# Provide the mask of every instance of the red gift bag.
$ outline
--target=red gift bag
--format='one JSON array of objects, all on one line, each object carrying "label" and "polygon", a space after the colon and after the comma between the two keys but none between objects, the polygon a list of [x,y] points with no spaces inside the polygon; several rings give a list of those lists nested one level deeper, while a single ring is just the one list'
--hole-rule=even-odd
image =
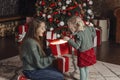
[{"label": "red gift bag", "polygon": [[69,71],[69,57],[65,56],[60,56],[62,57],[58,57],[56,60],[55,59],[53,63],[56,68],[61,72],[63,73]]}]

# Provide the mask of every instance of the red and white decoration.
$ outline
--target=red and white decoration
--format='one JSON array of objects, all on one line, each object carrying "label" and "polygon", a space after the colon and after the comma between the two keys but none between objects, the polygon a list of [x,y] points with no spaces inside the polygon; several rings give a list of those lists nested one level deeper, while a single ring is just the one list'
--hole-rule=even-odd
[{"label": "red and white decoration", "polygon": [[19,43],[21,43],[26,34],[26,33],[28,30],[28,25],[26,24],[22,25],[21,24],[18,28],[18,34],[16,36],[16,41]]}]

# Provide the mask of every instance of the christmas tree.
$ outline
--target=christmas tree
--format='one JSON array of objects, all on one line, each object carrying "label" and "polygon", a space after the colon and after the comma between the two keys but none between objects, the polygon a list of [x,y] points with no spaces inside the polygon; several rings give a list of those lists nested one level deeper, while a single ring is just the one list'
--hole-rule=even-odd
[{"label": "christmas tree", "polygon": [[36,16],[37,16],[44,19],[47,23],[47,26],[48,30],[52,30],[57,28],[60,27],[67,27],[67,24],[66,23],[69,18],[74,15],[80,16],[83,20],[88,22],[89,21],[93,19],[93,17],[94,17],[92,8],[93,2],[92,0],[37,0],[36,5],[36,9],[37,13]]}]

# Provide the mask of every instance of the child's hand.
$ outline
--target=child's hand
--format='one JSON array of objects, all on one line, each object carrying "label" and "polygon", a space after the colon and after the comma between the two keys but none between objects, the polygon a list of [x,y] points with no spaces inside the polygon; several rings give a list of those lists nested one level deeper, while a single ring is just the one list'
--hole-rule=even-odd
[{"label": "child's hand", "polygon": [[65,37],[64,35],[63,40],[68,41],[70,38],[66,36]]},{"label": "child's hand", "polygon": [[54,56],[55,59],[59,58],[57,57],[59,56]]}]

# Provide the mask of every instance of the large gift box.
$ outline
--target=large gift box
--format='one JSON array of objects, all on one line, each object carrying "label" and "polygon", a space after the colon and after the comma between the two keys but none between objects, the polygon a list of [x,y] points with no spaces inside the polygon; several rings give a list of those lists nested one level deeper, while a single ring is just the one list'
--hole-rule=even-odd
[{"label": "large gift box", "polygon": [[63,73],[69,71],[69,57],[65,56],[61,56],[59,57],[55,60],[53,62],[54,65],[57,69],[58,70]]},{"label": "large gift box", "polygon": [[109,30],[110,24],[109,19],[94,19],[93,22],[96,26],[101,27],[102,32],[101,36],[102,34],[101,39],[102,43],[104,41],[108,41],[109,37]]},{"label": "large gift box", "polygon": [[69,47],[68,42],[61,39],[56,39],[58,40],[49,40],[48,43],[49,41],[49,46],[51,50],[53,55],[56,56],[62,56],[69,53]]}]

